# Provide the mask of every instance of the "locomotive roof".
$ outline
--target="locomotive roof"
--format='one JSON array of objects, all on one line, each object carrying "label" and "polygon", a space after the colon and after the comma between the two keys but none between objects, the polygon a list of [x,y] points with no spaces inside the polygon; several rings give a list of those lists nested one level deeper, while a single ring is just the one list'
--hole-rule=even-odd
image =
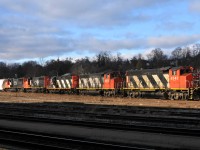
[{"label": "locomotive roof", "polygon": [[129,70],[126,72],[130,75],[131,74],[151,74],[162,73],[167,71],[172,67],[162,67],[164,68],[150,69],[136,70]]},{"label": "locomotive roof", "polygon": [[117,71],[106,71],[104,72],[97,73],[93,73],[89,74],[91,73],[85,74],[80,74],[79,76],[83,78],[86,77],[97,77],[102,76],[103,78],[104,74],[110,74],[114,73],[115,75],[115,73],[119,74],[119,72]]},{"label": "locomotive roof", "polygon": [[80,74],[80,77],[84,78],[85,77],[95,77],[104,76],[104,73],[102,71],[101,73],[97,73],[85,74]]},{"label": "locomotive roof", "polygon": [[189,66],[180,66],[176,67],[173,67],[172,70],[175,71],[179,69],[188,69],[192,67]]},{"label": "locomotive roof", "polygon": [[69,73],[66,73],[62,75],[60,76],[71,76],[73,74]]}]

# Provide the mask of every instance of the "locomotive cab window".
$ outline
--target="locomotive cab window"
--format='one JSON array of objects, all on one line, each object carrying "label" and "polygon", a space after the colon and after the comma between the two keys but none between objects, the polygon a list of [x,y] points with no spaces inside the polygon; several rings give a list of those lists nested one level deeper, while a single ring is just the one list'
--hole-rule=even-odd
[{"label": "locomotive cab window", "polygon": [[113,78],[114,76],[114,74],[112,72],[110,75],[110,78]]},{"label": "locomotive cab window", "polygon": [[185,72],[185,70],[183,69],[180,70],[180,75],[184,74]]},{"label": "locomotive cab window", "polygon": [[181,69],[180,71],[180,75],[184,74],[185,73],[191,73],[191,70],[189,69]]}]

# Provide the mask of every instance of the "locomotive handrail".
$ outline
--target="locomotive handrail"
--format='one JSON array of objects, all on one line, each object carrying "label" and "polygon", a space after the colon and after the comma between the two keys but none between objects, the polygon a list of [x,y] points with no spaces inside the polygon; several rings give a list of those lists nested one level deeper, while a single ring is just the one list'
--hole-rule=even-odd
[{"label": "locomotive handrail", "polygon": [[191,88],[192,86],[191,87],[191,82],[188,80],[186,80],[186,86],[188,82],[188,87]]}]

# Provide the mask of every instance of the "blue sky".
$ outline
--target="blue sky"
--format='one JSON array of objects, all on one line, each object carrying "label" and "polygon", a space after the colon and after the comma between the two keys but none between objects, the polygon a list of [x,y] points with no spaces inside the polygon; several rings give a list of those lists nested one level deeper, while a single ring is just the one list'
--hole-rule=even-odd
[{"label": "blue sky", "polygon": [[0,61],[13,62],[22,62],[25,60],[47,60],[53,58],[63,58],[70,57],[75,60],[87,56],[92,58],[101,51],[108,51],[114,54],[120,53],[125,58],[130,58],[140,53],[144,55],[148,53],[154,48],[161,48],[167,54],[171,51],[180,46],[185,46],[200,42],[200,1],[196,0],[108,0],[24,0],[0,0]]}]

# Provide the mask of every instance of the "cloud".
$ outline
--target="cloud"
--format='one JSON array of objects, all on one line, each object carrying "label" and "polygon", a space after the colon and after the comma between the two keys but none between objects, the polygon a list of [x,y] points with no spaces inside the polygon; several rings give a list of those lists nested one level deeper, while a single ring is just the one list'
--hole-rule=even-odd
[{"label": "cloud", "polygon": [[98,39],[94,37],[88,37],[90,38],[81,39],[74,41],[74,45],[73,47],[82,51],[82,50],[86,50],[94,52],[94,51],[98,52],[103,51],[116,51],[122,49],[126,49],[131,50],[131,49],[140,47],[142,44],[142,40],[124,39],[118,40],[114,40],[110,39],[104,40]]},{"label": "cloud", "polygon": [[165,30],[170,31],[178,31],[189,30],[194,27],[195,23],[188,21],[182,21],[178,22],[176,21],[172,21],[164,20],[166,21],[162,21],[156,28],[157,29],[161,29],[167,31]]},{"label": "cloud", "polygon": [[25,58],[33,59],[34,58],[44,58],[50,56],[61,56],[68,53],[75,52],[81,55],[84,55],[84,52],[97,53],[101,51],[106,51],[117,52],[121,50],[131,50],[131,51],[140,49],[157,48],[157,47],[162,48],[170,49],[176,47],[191,44],[196,42],[200,40],[200,35],[182,36],[168,36],[154,37],[139,39],[127,39],[127,38],[115,40],[111,39],[100,39],[91,36],[87,37],[71,38],[65,37],[61,38],[57,38],[53,36],[46,36],[38,37],[34,36],[34,37],[23,35],[25,36],[19,36],[6,39],[8,44],[3,44],[5,41],[5,38],[0,38],[4,40],[0,40],[0,45],[2,45],[0,49],[0,57],[3,59],[15,59],[17,60]]},{"label": "cloud", "polygon": [[196,12],[200,13],[200,1],[198,0],[191,0],[190,3],[189,7],[190,11],[195,12]]},{"label": "cloud", "polygon": [[149,1],[143,0],[137,1],[129,0],[123,1],[125,0],[115,0],[114,2],[111,0],[86,0],[88,1],[82,0],[75,0],[77,1],[69,0],[42,0],[44,1],[38,0],[15,0],[13,3],[13,0],[1,0],[0,4],[4,9],[15,13],[20,15],[27,16],[25,15],[38,17],[41,19],[47,21],[56,21],[56,20],[60,21],[67,22],[71,24],[79,25],[87,27],[98,25],[101,27],[105,27],[115,25],[129,24],[134,22],[141,21],[146,21],[152,18],[146,13],[137,10],[143,9],[147,9],[150,7],[156,6],[159,4],[161,5],[168,2],[162,1],[158,2],[157,0],[147,0]]},{"label": "cloud", "polygon": [[167,48],[171,48],[175,47],[182,46],[194,43],[199,41],[200,39],[200,34],[195,34],[197,35],[190,35],[168,36],[152,37],[148,38],[147,43],[148,46],[152,47]]},{"label": "cloud", "polygon": [[[84,55],[84,52],[97,53],[103,50],[114,51],[127,50],[135,51],[139,49],[146,49],[151,47],[170,48],[190,44],[197,41],[199,38],[199,34],[174,35],[169,32],[167,37],[162,31],[158,34],[154,34],[156,23],[161,25],[162,17],[156,20],[159,13],[156,8],[161,8],[166,9],[165,5],[174,1],[140,0],[141,1],[132,0],[115,0],[114,2],[111,0],[75,0],[28,0],[1,0],[0,3],[0,56],[1,60],[18,60],[26,58],[28,59],[49,57],[52,56],[59,56],[73,52],[79,54]],[[175,30],[192,28],[192,23],[187,21],[178,23],[178,21],[174,22],[167,19],[168,15],[167,12],[165,20],[166,26],[162,28],[168,31]],[[151,29],[153,33],[149,34]]]}]

